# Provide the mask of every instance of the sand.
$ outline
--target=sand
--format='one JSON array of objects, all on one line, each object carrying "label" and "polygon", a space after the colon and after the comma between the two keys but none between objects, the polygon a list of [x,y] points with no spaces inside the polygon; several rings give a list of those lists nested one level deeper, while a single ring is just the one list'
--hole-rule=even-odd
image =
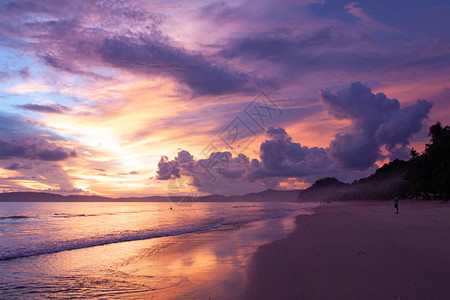
[{"label": "sand", "polygon": [[259,247],[251,260],[242,299],[450,299],[450,203],[438,202],[409,201],[400,201],[400,214],[394,214],[393,201],[371,202],[354,202],[325,204],[316,209],[316,214],[299,216],[296,220],[297,227],[288,237]]}]

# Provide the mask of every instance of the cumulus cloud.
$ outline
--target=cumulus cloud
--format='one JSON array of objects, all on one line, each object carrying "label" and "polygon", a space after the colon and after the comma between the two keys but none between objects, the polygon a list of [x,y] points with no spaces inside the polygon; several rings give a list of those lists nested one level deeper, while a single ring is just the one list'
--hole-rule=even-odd
[{"label": "cumulus cloud", "polygon": [[182,150],[178,154],[173,160],[168,160],[167,156],[163,156],[158,164],[157,179],[164,180],[180,178],[182,176],[191,177],[190,184],[194,186],[203,192],[215,194],[230,194],[242,193],[249,190],[264,190],[264,183],[252,179],[250,174],[259,166],[254,161],[250,162],[249,158],[243,154],[233,157],[230,152],[214,152],[207,158],[195,160],[188,151]]},{"label": "cumulus cloud", "polygon": [[347,119],[352,121],[351,126],[342,133],[338,133],[330,144],[328,152],[331,158],[345,168],[364,170],[372,166],[378,159],[382,158],[381,147],[385,146],[390,153],[399,152],[398,147],[402,148],[408,145],[413,133],[419,132],[433,104],[425,100],[418,100],[416,104],[401,108],[398,99],[390,99],[383,93],[373,94],[370,89],[357,81],[348,87],[334,93],[322,90],[319,96],[328,112],[338,119]]},{"label": "cumulus cloud", "polygon": [[[212,152],[208,158],[195,160],[190,153],[184,150],[178,153],[177,157],[172,160],[163,155],[158,165],[157,179],[166,180],[184,175],[194,177],[193,184],[206,192],[227,194],[277,186],[279,182],[288,178],[296,178],[300,181],[311,182],[323,177],[332,176],[344,181],[350,181],[370,174],[377,168],[375,162],[381,159],[407,158],[408,152],[407,146],[413,134],[419,131],[433,104],[425,100],[418,100],[416,104],[401,108],[398,99],[390,99],[382,93],[373,94],[369,88],[358,82],[335,93],[323,90],[319,96],[325,108],[337,119],[351,119],[351,126],[336,135],[327,148],[303,146],[299,143],[293,141],[283,127],[271,127],[266,130],[267,139],[260,145],[259,159],[250,159],[242,153],[235,157],[229,152]],[[382,146],[389,152],[382,155]]]},{"label": "cumulus cloud", "polygon": [[177,162],[175,161],[169,161],[168,157],[166,156],[162,156],[158,164],[157,174],[156,178],[160,180],[167,180],[173,178],[179,178],[180,176],[180,170]]},{"label": "cumulus cloud", "polygon": [[157,179],[164,180],[178,178],[183,175],[193,177],[192,184],[203,191],[209,193],[232,194],[243,193],[253,190],[262,190],[277,187],[279,181],[275,178],[297,177],[309,182],[319,178],[328,172],[335,172],[333,163],[328,157],[324,148],[312,148],[306,147],[292,141],[292,139],[283,128],[269,127],[266,132],[268,139],[261,144],[260,151],[260,159],[252,159],[241,153],[234,157],[230,152],[212,152],[208,158],[194,160],[191,154],[184,150],[179,152],[173,161],[163,156],[158,164]]},{"label": "cumulus cloud", "polygon": [[192,163],[194,162],[194,158],[188,151],[182,150],[177,155],[174,159],[170,161],[167,156],[162,156],[158,164],[157,174],[156,178],[160,180],[167,180],[173,178],[180,178],[181,167],[182,168],[192,167]]},{"label": "cumulus cloud", "polygon": [[294,142],[293,143],[292,139],[283,128],[275,128],[271,127],[265,132],[270,139],[263,142],[260,147],[260,155],[262,167],[255,172],[254,176],[259,177],[307,177],[307,176],[323,174],[332,164],[324,148],[314,147],[310,148]]}]

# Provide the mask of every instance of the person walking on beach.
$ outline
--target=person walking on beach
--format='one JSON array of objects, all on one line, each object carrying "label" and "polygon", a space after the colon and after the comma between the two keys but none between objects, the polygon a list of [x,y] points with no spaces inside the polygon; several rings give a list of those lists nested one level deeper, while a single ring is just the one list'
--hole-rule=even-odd
[{"label": "person walking on beach", "polygon": [[400,213],[399,212],[398,206],[399,202],[399,200],[396,194],[394,197],[394,206],[396,209],[396,214]]}]

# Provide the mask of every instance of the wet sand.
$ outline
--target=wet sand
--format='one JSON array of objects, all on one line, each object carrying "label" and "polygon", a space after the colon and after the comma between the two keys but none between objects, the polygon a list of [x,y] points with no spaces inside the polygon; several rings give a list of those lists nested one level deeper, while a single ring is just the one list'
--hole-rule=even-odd
[{"label": "wet sand", "polygon": [[394,214],[393,200],[380,202],[352,202],[324,204],[316,209],[316,214],[297,216],[295,231],[286,238],[259,247],[251,260],[246,284],[241,299],[450,299],[450,203],[435,201],[431,202],[417,201],[400,201],[400,214]]}]

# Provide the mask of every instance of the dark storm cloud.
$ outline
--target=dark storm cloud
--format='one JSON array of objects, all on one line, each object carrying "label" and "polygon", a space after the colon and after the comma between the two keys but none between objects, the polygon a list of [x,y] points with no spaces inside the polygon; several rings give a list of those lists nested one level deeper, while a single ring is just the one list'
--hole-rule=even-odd
[{"label": "dark storm cloud", "polygon": [[400,109],[400,102],[396,99],[388,99],[384,93],[373,94],[370,88],[366,87],[357,81],[346,88],[334,93],[327,91],[321,91],[319,96],[328,112],[338,119],[347,119],[352,121],[351,127],[347,129],[345,133],[339,133],[330,144],[328,154],[343,167],[363,170],[371,166],[382,157],[380,149],[384,145],[389,152],[398,151],[397,147],[402,148],[409,144],[412,134],[420,131],[424,121],[432,107],[431,103],[425,100],[418,100],[417,103]]},{"label": "dark storm cloud", "polygon": [[121,36],[110,39],[105,39],[99,51],[104,61],[119,67],[147,74],[155,74],[174,77],[179,81],[189,86],[195,95],[216,95],[244,91],[249,88],[250,77],[242,73],[231,71],[223,67],[212,64],[206,60],[202,55],[189,53],[185,50],[157,40],[141,38],[142,39],[130,39],[129,37]]},{"label": "dark storm cloud", "polygon": [[76,157],[77,153],[73,150],[69,150],[61,147],[55,147],[42,138],[24,137],[26,138],[21,138],[5,140],[0,140],[0,159],[19,158],[29,159],[34,160],[36,159],[44,161],[59,161],[67,159],[71,157]]},{"label": "dark storm cloud", "polygon": [[59,104],[44,105],[36,104],[28,103],[30,104],[21,105],[17,105],[16,107],[27,110],[29,110],[37,112],[52,113],[63,114],[71,110],[70,108]]}]

